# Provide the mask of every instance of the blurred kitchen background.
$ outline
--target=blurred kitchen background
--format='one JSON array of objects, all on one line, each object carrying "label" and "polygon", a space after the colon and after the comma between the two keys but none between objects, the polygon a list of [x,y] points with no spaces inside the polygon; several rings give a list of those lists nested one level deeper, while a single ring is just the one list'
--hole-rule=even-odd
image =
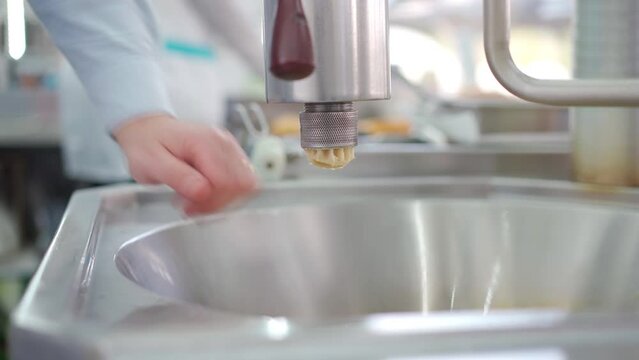
[{"label": "blurred kitchen background", "polygon": [[[362,138],[357,161],[341,172],[323,172],[308,165],[299,148],[297,113],[301,110],[295,105],[265,105],[263,80],[247,56],[240,56],[238,47],[213,37],[197,46],[181,43],[179,39],[163,39],[166,48],[200,66],[204,62],[214,62],[227,89],[218,93],[200,92],[202,97],[215,97],[225,105],[218,110],[223,122],[238,138],[246,150],[260,159],[258,140],[267,131],[283,139],[286,162],[268,161],[264,164],[265,179],[340,176],[426,175],[450,166],[419,154],[447,151],[525,153],[530,161],[545,169],[543,177],[570,179],[569,110],[527,103],[510,96],[493,77],[485,60],[482,43],[482,5],[480,0],[391,0],[390,54],[393,67],[392,100],[359,104]],[[98,177],[102,165],[113,160],[83,151],[83,142],[93,141],[86,127],[99,128],[99,123],[89,115],[78,124],[78,114],[90,114],[76,110],[87,105],[84,95],[72,78],[68,66],[29,7],[20,0],[0,0],[0,9],[0,164],[0,305],[5,320],[54,235],[70,195],[77,189],[127,180],[125,176],[109,173]],[[528,74],[540,78],[565,79],[572,75],[574,0],[518,0],[513,2],[513,54],[518,65]],[[262,0],[235,1],[243,15],[259,35],[262,10]],[[395,162],[391,167],[367,162],[367,154],[391,154],[404,153],[404,164]],[[534,165],[520,166],[511,161],[499,165],[507,176],[524,176]],[[95,165],[96,171],[85,173],[74,162],[84,161]],[[267,124],[262,130],[256,120],[263,111]],[[242,116],[251,118],[249,129]],[[474,164],[454,164],[470,169]],[[178,86],[189,87],[195,85],[184,82]],[[238,111],[238,103],[249,111]],[[180,99],[188,105],[192,98]]]}]

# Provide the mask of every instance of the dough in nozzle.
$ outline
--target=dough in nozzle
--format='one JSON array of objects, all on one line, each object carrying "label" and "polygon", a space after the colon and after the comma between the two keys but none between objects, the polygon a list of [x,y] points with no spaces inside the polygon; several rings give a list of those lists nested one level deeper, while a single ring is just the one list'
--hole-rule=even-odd
[{"label": "dough in nozzle", "polygon": [[341,148],[317,149],[304,149],[308,159],[312,165],[326,169],[339,169],[344,167],[355,158],[355,152],[354,147],[343,147]]}]

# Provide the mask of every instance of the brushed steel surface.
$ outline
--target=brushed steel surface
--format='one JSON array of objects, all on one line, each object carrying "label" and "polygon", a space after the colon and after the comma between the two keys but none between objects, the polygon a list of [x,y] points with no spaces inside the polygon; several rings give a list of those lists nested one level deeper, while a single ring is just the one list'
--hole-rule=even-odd
[{"label": "brushed steel surface", "polygon": [[[639,191],[619,188],[595,188],[568,182],[459,176],[414,178],[308,180],[269,184],[257,197],[217,215],[185,221],[173,206],[174,194],[165,189],[129,185],[81,191],[74,196],[53,243],[11,320],[10,343],[11,359],[155,359],[315,359],[432,357],[515,353],[528,358],[541,349],[553,349],[566,359],[630,358],[639,351],[639,317],[631,311],[635,304],[628,296],[634,285],[626,276],[633,267],[635,226],[628,221],[639,213]],[[306,303],[319,310],[304,321],[219,311],[200,304],[213,299],[214,290],[205,285],[194,302],[188,278],[177,278],[190,273],[166,266],[165,278],[172,277],[176,294],[161,295],[134,283],[118,272],[114,258],[124,243],[179,228],[189,229],[185,238],[166,242],[166,252],[159,251],[158,242],[133,241],[159,255],[154,264],[187,259],[176,251],[195,252],[194,241],[210,240],[181,269],[198,269],[207,257],[211,268],[222,268],[225,277],[241,280],[252,269],[239,269],[236,264],[249,262],[241,256],[257,256],[253,271],[273,259],[293,260],[295,251],[305,250],[318,256],[298,259],[299,277],[284,285],[288,294],[307,294],[305,279],[325,279],[327,284],[336,284],[332,267],[322,267],[329,272],[320,277],[318,264],[356,265],[341,270],[348,281],[356,281],[351,294],[362,294],[383,282],[395,290],[422,289],[419,255],[402,262],[396,261],[414,250],[415,242],[392,238],[398,245],[372,274],[361,271],[371,264],[367,259],[383,259],[376,249],[391,249],[374,233],[369,247],[363,243],[364,227],[358,230],[347,225],[327,231],[303,231],[308,226],[332,220],[332,210],[343,213],[360,203],[380,203],[398,211],[387,220],[374,217],[364,225],[384,233],[380,225],[388,221],[407,226],[403,234],[421,238],[418,218],[410,219],[405,216],[424,215],[426,252],[434,257],[425,268],[437,270],[426,283],[432,311],[445,304],[451,277],[458,270],[463,271],[455,298],[477,302],[454,302],[456,311],[350,316],[352,307],[317,304],[313,298]],[[260,239],[273,235],[272,219],[292,228],[309,242],[299,246],[286,236],[276,238],[289,247],[256,246],[265,251],[259,254],[251,234],[262,228],[266,231]],[[525,295],[528,288],[549,290],[532,296],[533,305],[542,304],[543,297],[574,299],[575,308],[594,312],[523,309],[528,305],[516,294]],[[415,305],[412,297],[380,304],[374,302],[389,297],[384,294],[362,301],[353,296],[352,300],[363,312],[409,308]],[[238,240],[222,253],[207,253],[229,240],[201,230],[230,231],[230,224],[244,223],[250,216],[265,222],[254,229],[248,226],[226,233]],[[498,284],[488,316],[482,310],[456,310],[483,304],[492,283]],[[295,221],[310,207],[317,216],[306,225]],[[256,312],[251,299],[230,306]],[[293,274],[269,277],[265,271],[266,286]],[[525,237],[526,244],[516,240],[526,232],[537,232],[539,237]],[[273,270],[288,271],[293,263],[278,263]],[[529,252],[538,272],[526,272],[534,266],[522,257]],[[196,275],[205,281],[218,275],[203,271]],[[374,274],[392,276],[391,281],[369,277]],[[542,258],[545,246],[558,253]],[[385,214],[366,206],[369,215]],[[348,249],[347,245],[364,245],[357,251]],[[320,295],[323,287],[315,283],[314,291]],[[237,285],[217,282],[235,291]],[[344,240],[329,247],[332,238]],[[500,304],[520,309],[502,310]],[[239,273],[227,272],[222,263]],[[420,274],[417,281],[406,274]],[[352,214],[336,222],[346,223]],[[566,273],[550,273],[560,267]],[[405,274],[412,282],[396,277]],[[351,254],[361,260],[344,259]],[[326,310],[349,310],[332,314]],[[557,263],[567,261],[565,269]],[[549,306],[563,305],[554,301]]]},{"label": "brushed steel surface", "polygon": [[118,268],[131,280],[152,291],[175,299],[204,305],[218,311],[252,315],[282,316],[308,321],[345,319],[378,313],[418,312],[423,313],[457,310],[478,310],[486,314],[497,309],[556,309],[579,312],[638,312],[639,305],[639,212],[538,199],[497,197],[484,199],[362,200],[335,205],[307,206],[238,213],[231,217],[179,224],[139,238],[123,246],[115,258]]},{"label": "brushed steel surface", "polygon": [[572,179],[570,143],[564,140],[539,143],[523,140],[512,141],[464,146],[450,146],[442,147],[425,144],[382,144],[360,143],[357,148],[357,158],[346,167],[338,171],[328,171],[311,166],[301,152],[298,156],[290,156],[284,176],[289,179],[323,179],[399,177],[438,176],[496,176],[514,178],[568,180]]},{"label": "brushed steel surface", "polygon": [[267,101],[272,102],[306,103],[360,101],[365,100],[388,99],[390,95],[390,65],[388,51],[388,0],[302,0],[313,42],[316,68],[310,77],[297,81],[287,81],[276,78],[269,72],[272,31],[277,9],[277,0],[264,0],[265,17],[264,28],[265,33],[266,85]]}]

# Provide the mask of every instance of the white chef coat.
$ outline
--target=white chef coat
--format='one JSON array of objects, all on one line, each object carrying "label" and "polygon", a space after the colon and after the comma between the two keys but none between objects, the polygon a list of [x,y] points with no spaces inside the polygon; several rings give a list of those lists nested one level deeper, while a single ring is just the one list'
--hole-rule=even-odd
[{"label": "white chef coat", "polygon": [[31,6],[49,31],[57,45],[67,57],[82,81],[102,120],[112,129],[125,120],[143,114],[153,112],[174,113],[158,60],[158,32],[149,3],[143,0],[30,0]]},{"label": "white chef coat", "polygon": [[[31,4],[77,73],[93,104],[88,104],[87,97],[68,68],[61,71],[61,116],[63,122],[65,165],[68,174],[74,178],[99,182],[111,182],[129,179],[124,159],[117,145],[108,137],[103,125],[112,130],[124,120],[147,113],[169,113],[179,118],[219,125],[224,115],[224,104],[229,93],[235,93],[248,71],[238,58],[219,51],[215,44],[230,43],[254,71],[260,71],[262,59],[259,38],[259,20],[242,18],[229,0],[153,0],[151,8],[146,0],[31,0]],[[211,36],[212,31],[218,31],[217,39]],[[157,14],[157,24],[153,15],[153,9]]]}]

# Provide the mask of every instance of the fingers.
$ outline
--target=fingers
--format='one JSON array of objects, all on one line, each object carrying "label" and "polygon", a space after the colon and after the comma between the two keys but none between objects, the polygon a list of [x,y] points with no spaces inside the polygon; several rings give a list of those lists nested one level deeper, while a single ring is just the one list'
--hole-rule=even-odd
[{"label": "fingers", "polygon": [[221,129],[222,134],[225,135],[226,142],[230,151],[237,155],[238,160],[236,164],[237,165],[236,174],[240,182],[240,186],[244,191],[251,192],[255,190],[257,186],[257,177],[250,161],[239,144],[230,132]]},{"label": "fingers", "polygon": [[156,164],[151,164],[149,171],[153,180],[167,185],[173,189],[181,196],[191,202],[200,202],[205,201],[213,196],[213,188],[210,182],[201,174],[195,169],[165,150],[163,150],[160,156],[157,156]]},{"label": "fingers", "polygon": [[223,131],[212,129],[206,129],[211,131],[204,132],[190,141],[182,157],[207,179],[213,185],[213,193],[210,198],[197,201],[187,201],[184,205],[184,212],[189,215],[214,212],[221,209],[236,199],[243,197],[253,192],[257,185],[257,180],[249,161],[241,148],[232,136]]},{"label": "fingers", "polygon": [[256,177],[245,154],[230,133],[221,130],[217,130],[198,124],[187,124],[168,117],[164,119],[144,119],[130,122],[129,126],[120,130],[116,138],[127,156],[131,173],[136,181],[144,183],[163,183],[174,189],[183,199],[184,209],[187,214],[204,213],[218,210],[235,200],[252,192],[256,187]]},{"label": "fingers", "polygon": [[199,137],[191,143],[185,155],[187,159],[192,165],[197,170],[206,177],[213,186],[221,192],[233,194],[242,194],[251,192],[255,189],[257,181],[249,162],[244,153],[230,134],[226,136],[223,131],[211,129],[210,132]]},{"label": "fingers", "polygon": [[235,197],[222,193],[218,193],[210,198],[203,202],[199,202],[185,201],[182,205],[183,210],[186,215],[189,216],[200,214],[212,213],[220,210],[229,204]]}]

